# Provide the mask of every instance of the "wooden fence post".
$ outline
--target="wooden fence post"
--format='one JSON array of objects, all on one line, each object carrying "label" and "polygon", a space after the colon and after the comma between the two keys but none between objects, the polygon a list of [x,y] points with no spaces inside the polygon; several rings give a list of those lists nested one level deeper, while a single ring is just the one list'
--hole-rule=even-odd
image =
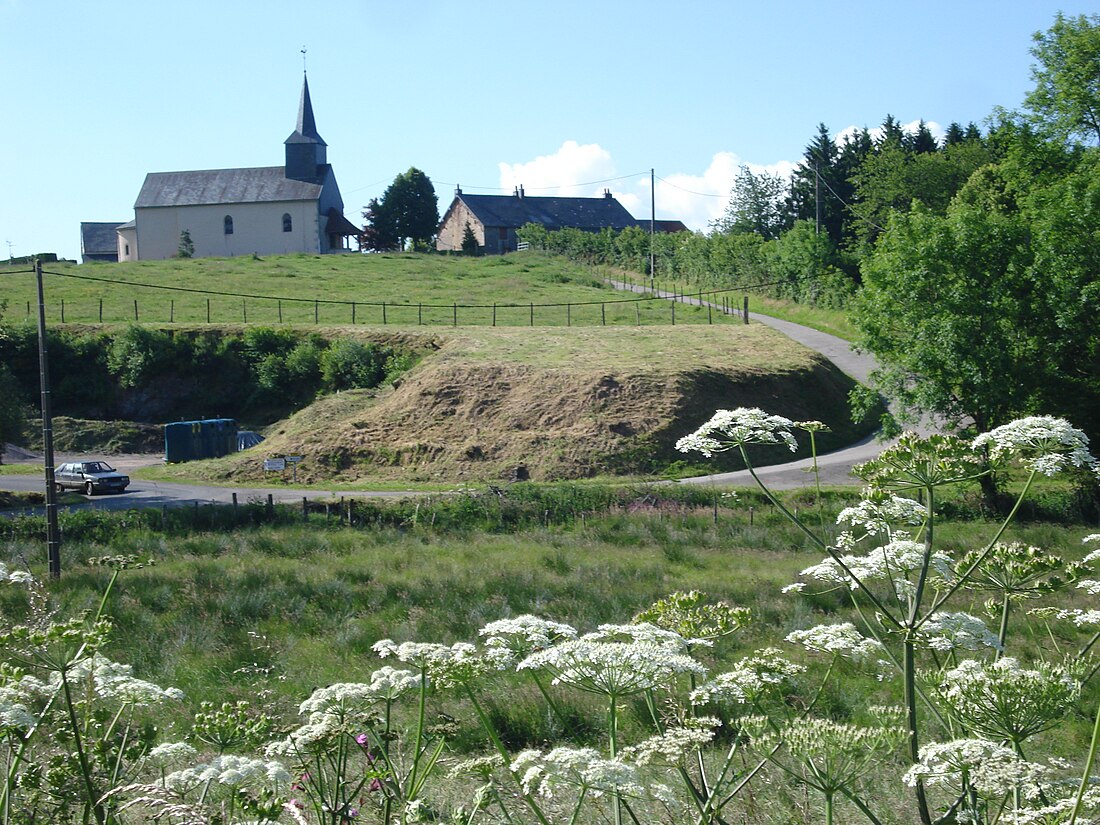
[{"label": "wooden fence post", "polygon": [[605,303],[601,302],[601,325],[606,326],[606,307]]},{"label": "wooden fence post", "polygon": [[65,302],[63,297],[60,303],[61,323],[65,323]]},{"label": "wooden fence post", "polygon": [[314,322],[316,325],[319,321],[319,302],[315,299],[314,306]]},{"label": "wooden fence post", "polygon": [[383,325],[387,325],[387,311],[386,302],[382,301],[382,321]]},{"label": "wooden fence post", "polygon": [[134,316],[135,324],[139,319],[138,304],[138,300],[136,298],[134,301]]},{"label": "wooden fence post", "polygon": [[99,301],[99,322],[102,323],[103,317],[103,302],[102,297]]},{"label": "wooden fence post", "polygon": [[170,323],[174,323],[174,299],[170,299]]},{"label": "wooden fence post", "polygon": [[281,324],[283,320],[281,301],[282,300],[278,300],[278,320]]},{"label": "wooden fence post", "polygon": [[352,312],[352,325],[356,325],[356,302],[353,301],[351,306]]},{"label": "wooden fence post", "polygon": [[567,302],[566,307],[567,323],[567,327],[571,327],[571,304]]},{"label": "wooden fence post", "polygon": [[492,310],[492,325],[494,328],[497,324],[497,306],[494,302]]},{"label": "wooden fence post", "polygon": [[743,312],[743,316],[744,324],[749,324],[749,297],[745,294],[744,299],[743,307],[744,306]]},{"label": "wooden fence post", "polygon": [[206,300],[206,321],[209,325],[211,318],[210,300],[208,297]]}]

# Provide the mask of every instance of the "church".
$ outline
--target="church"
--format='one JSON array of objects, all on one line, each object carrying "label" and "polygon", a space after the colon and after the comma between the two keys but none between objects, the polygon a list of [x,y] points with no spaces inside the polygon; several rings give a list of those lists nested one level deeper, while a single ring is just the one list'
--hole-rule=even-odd
[{"label": "church", "polygon": [[342,200],[331,164],[327,164],[326,145],[316,127],[307,78],[304,77],[295,131],[285,140],[285,166],[148,173],[135,203],[135,218],[117,227],[118,261],[164,259],[178,256],[183,232],[191,238],[194,257],[345,252],[349,247],[349,238],[357,238],[361,230],[344,217]]}]

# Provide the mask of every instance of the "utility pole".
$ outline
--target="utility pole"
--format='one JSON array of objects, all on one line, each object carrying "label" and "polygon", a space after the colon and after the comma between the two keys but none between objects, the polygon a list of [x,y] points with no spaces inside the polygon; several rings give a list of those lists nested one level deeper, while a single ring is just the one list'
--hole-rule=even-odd
[{"label": "utility pole", "polygon": [[815,176],[815,233],[820,234],[821,213],[820,192],[820,176],[818,166],[815,162],[814,168]]},{"label": "utility pole", "polygon": [[9,249],[9,264],[13,264],[13,255],[12,251],[13,243],[9,240],[7,240],[6,243]]},{"label": "utility pole", "polygon": [[55,480],[54,455],[46,335],[43,277],[41,261],[36,257],[34,263],[37,282],[38,302],[38,335],[44,458],[46,491],[47,545],[49,575],[51,579],[59,579],[61,574],[60,551],[60,536],[58,524],[58,507]]},{"label": "utility pole", "polygon": [[655,235],[655,173],[653,168],[651,168],[651,207],[649,263],[650,276],[651,280],[655,278],[655,251],[654,247]]}]

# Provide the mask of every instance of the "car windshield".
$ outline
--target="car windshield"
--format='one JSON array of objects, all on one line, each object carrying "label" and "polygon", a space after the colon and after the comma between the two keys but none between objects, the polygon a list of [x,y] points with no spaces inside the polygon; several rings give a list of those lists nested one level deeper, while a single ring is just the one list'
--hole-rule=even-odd
[{"label": "car windshield", "polygon": [[96,473],[113,472],[113,468],[105,462],[88,462],[83,465],[83,469],[85,472]]}]

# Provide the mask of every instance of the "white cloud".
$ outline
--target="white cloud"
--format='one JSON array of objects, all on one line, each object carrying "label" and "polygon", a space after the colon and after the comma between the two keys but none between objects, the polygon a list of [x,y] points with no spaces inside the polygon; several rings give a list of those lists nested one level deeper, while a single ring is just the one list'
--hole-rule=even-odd
[{"label": "white cloud", "polygon": [[498,164],[501,188],[507,191],[522,185],[528,194],[554,196],[585,196],[591,194],[589,188],[580,185],[597,180],[603,180],[615,176],[615,168],[610,153],[597,144],[582,145],[571,140],[564,142],[554,154],[537,157],[529,162],[510,164],[502,162]]},{"label": "white cloud", "polygon": [[[598,144],[580,144],[575,141],[565,141],[555,153],[538,157],[528,162],[498,164],[501,188],[507,193],[520,185],[531,196],[545,195],[598,197],[605,188],[610,188],[617,199],[635,218],[646,219],[651,215],[650,177],[646,175],[630,180],[600,183],[618,175],[611,153]],[[764,172],[789,178],[796,164],[787,160],[765,165],[746,163],[735,153],[721,150],[714,155],[702,173],[674,172],[658,175],[655,193],[656,217],[660,219],[679,219],[692,230],[708,231],[710,223],[724,214],[732,187],[741,166],[746,165],[755,175]]]}]

